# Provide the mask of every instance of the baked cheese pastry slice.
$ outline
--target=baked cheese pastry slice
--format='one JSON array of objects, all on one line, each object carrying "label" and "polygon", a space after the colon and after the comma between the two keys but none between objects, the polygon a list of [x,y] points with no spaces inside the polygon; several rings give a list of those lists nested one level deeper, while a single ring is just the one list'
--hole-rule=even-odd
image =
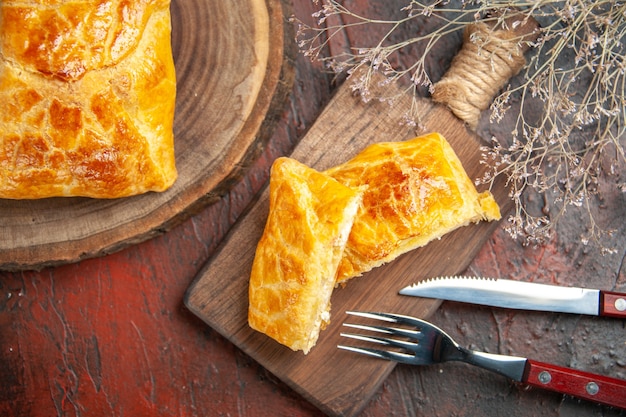
[{"label": "baked cheese pastry slice", "polygon": [[252,328],[267,335],[295,351],[301,350],[306,354],[316,344],[320,331],[330,319],[330,299],[335,283],[335,274],[361,200],[361,192],[345,186],[328,176],[304,165],[293,159],[284,157],[276,160],[271,168],[269,198],[269,212],[264,231],[257,247],[250,277],[248,322]]},{"label": "baked cheese pastry slice", "polygon": [[173,128],[176,87],[170,35],[170,0],[109,0],[95,1],[73,0],[1,0],[0,5],[0,136],[0,198],[29,199],[59,196],[83,196],[99,198],[116,198],[152,191],[162,191],[171,186],[177,176],[174,157]]},{"label": "baked cheese pastry slice", "polygon": [[443,136],[436,132],[403,142],[390,142],[371,145],[351,160],[324,172],[350,188],[365,187],[362,205],[358,212],[337,272],[337,283],[342,283],[396,258],[402,254],[427,244],[453,230],[472,222],[500,219],[500,210],[493,196],[487,191],[479,194],[452,148]]}]

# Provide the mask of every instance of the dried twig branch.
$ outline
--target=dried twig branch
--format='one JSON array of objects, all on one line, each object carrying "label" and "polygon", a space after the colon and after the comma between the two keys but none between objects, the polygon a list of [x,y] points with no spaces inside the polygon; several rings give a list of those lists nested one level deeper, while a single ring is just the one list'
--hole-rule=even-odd
[{"label": "dried twig branch", "polygon": [[[605,246],[603,237],[612,230],[603,230],[596,221],[589,202],[598,195],[598,180],[603,176],[612,178],[621,192],[626,192],[623,174],[626,163],[626,2],[613,0],[485,0],[463,1],[437,0],[425,1],[407,0],[399,20],[386,20],[357,15],[336,0],[312,0],[321,7],[314,16],[317,20],[316,27],[299,23],[298,40],[301,50],[312,59],[322,61],[334,73],[363,74],[348,81],[365,101],[373,99],[393,101],[393,97],[386,97],[380,85],[372,87],[373,71],[382,73],[388,82],[404,82],[404,91],[417,97],[422,89],[432,92],[434,83],[428,70],[428,59],[443,38],[476,22],[488,23],[494,27],[506,27],[507,22],[535,18],[541,25],[538,39],[530,41],[520,36],[518,42],[530,48],[529,63],[515,79],[498,93],[490,106],[490,123],[497,123],[512,115],[514,128],[507,137],[492,138],[492,145],[483,147],[483,162],[491,168],[480,182],[491,183],[497,176],[506,175],[515,207],[507,229],[511,235],[528,243],[539,243],[550,237],[556,223],[571,207],[580,207],[587,213],[588,233],[581,238],[583,243],[594,239],[609,253],[615,249]],[[323,53],[330,42],[344,32],[365,25],[383,26],[389,29],[376,45],[356,46],[350,51],[333,56]],[[394,36],[399,27],[418,19],[429,19],[436,28],[428,33],[399,41]],[[539,214],[530,212],[524,204],[523,195],[529,192],[540,193],[552,199],[551,209]],[[405,68],[392,65],[394,54],[418,43],[424,52]],[[419,124],[417,99],[405,115],[408,123]],[[332,16],[338,24],[327,24]]]}]

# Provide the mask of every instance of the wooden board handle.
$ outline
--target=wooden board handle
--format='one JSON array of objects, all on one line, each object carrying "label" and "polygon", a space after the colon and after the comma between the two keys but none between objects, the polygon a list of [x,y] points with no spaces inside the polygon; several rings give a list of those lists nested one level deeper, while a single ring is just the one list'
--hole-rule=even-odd
[{"label": "wooden board handle", "polygon": [[626,294],[617,292],[600,291],[600,315],[604,316],[620,318],[626,318]]},{"label": "wooden board handle", "polygon": [[624,409],[626,409],[626,381],[554,365],[528,359],[525,374],[523,381],[529,385],[589,400],[595,402]]}]

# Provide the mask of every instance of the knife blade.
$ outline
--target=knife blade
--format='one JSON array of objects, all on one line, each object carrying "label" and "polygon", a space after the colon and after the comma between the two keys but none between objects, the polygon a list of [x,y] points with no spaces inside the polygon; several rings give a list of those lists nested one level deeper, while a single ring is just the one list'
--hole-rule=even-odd
[{"label": "knife blade", "polygon": [[398,292],[402,295],[425,297],[505,308],[515,309],[569,313],[622,318],[626,318],[626,293],[608,291],[575,287],[569,287],[501,279],[483,278],[463,276],[451,276],[449,277],[439,277],[419,282],[404,288]]}]

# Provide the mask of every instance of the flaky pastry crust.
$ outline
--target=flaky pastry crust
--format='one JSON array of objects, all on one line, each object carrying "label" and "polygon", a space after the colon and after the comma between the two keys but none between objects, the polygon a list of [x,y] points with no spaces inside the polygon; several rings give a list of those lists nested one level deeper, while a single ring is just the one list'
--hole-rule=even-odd
[{"label": "flaky pastry crust", "polygon": [[0,198],[27,199],[61,196],[83,196],[101,198],[116,198],[152,191],[162,191],[171,186],[176,177],[173,137],[173,127],[176,87],[171,45],[169,0],[30,0],[1,0],[0,5],[0,100],[4,109],[0,114]]},{"label": "flaky pastry crust", "polygon": [[500,220],[500,211],[497,203],[489,191],[478,193],[454,151],[444,137],[436,132],[403,142],[390,142],[371,145],[349,161],[324,172],[350,188],[364,187],[363,203],[358,212],[337,272],[337,283],[344,282],[392,260],[404,253],[422,246],[459,227],[482,220]]},{"label": "flaky pastry crust", "polygon": [[345,186],[328,176],[289,158],[278,158],[274,163],[271,170],[269,198],[269,213],[263,234],[257,246],[249,284],[249,305],[248,320],[251,327],[271,337],[280,343],[296,351],[301,350],[306,354],[315,345],[320,331],[330,319],[330,297],[335,284],[335,273],[345,245],[361,199],[360,192]]}]

